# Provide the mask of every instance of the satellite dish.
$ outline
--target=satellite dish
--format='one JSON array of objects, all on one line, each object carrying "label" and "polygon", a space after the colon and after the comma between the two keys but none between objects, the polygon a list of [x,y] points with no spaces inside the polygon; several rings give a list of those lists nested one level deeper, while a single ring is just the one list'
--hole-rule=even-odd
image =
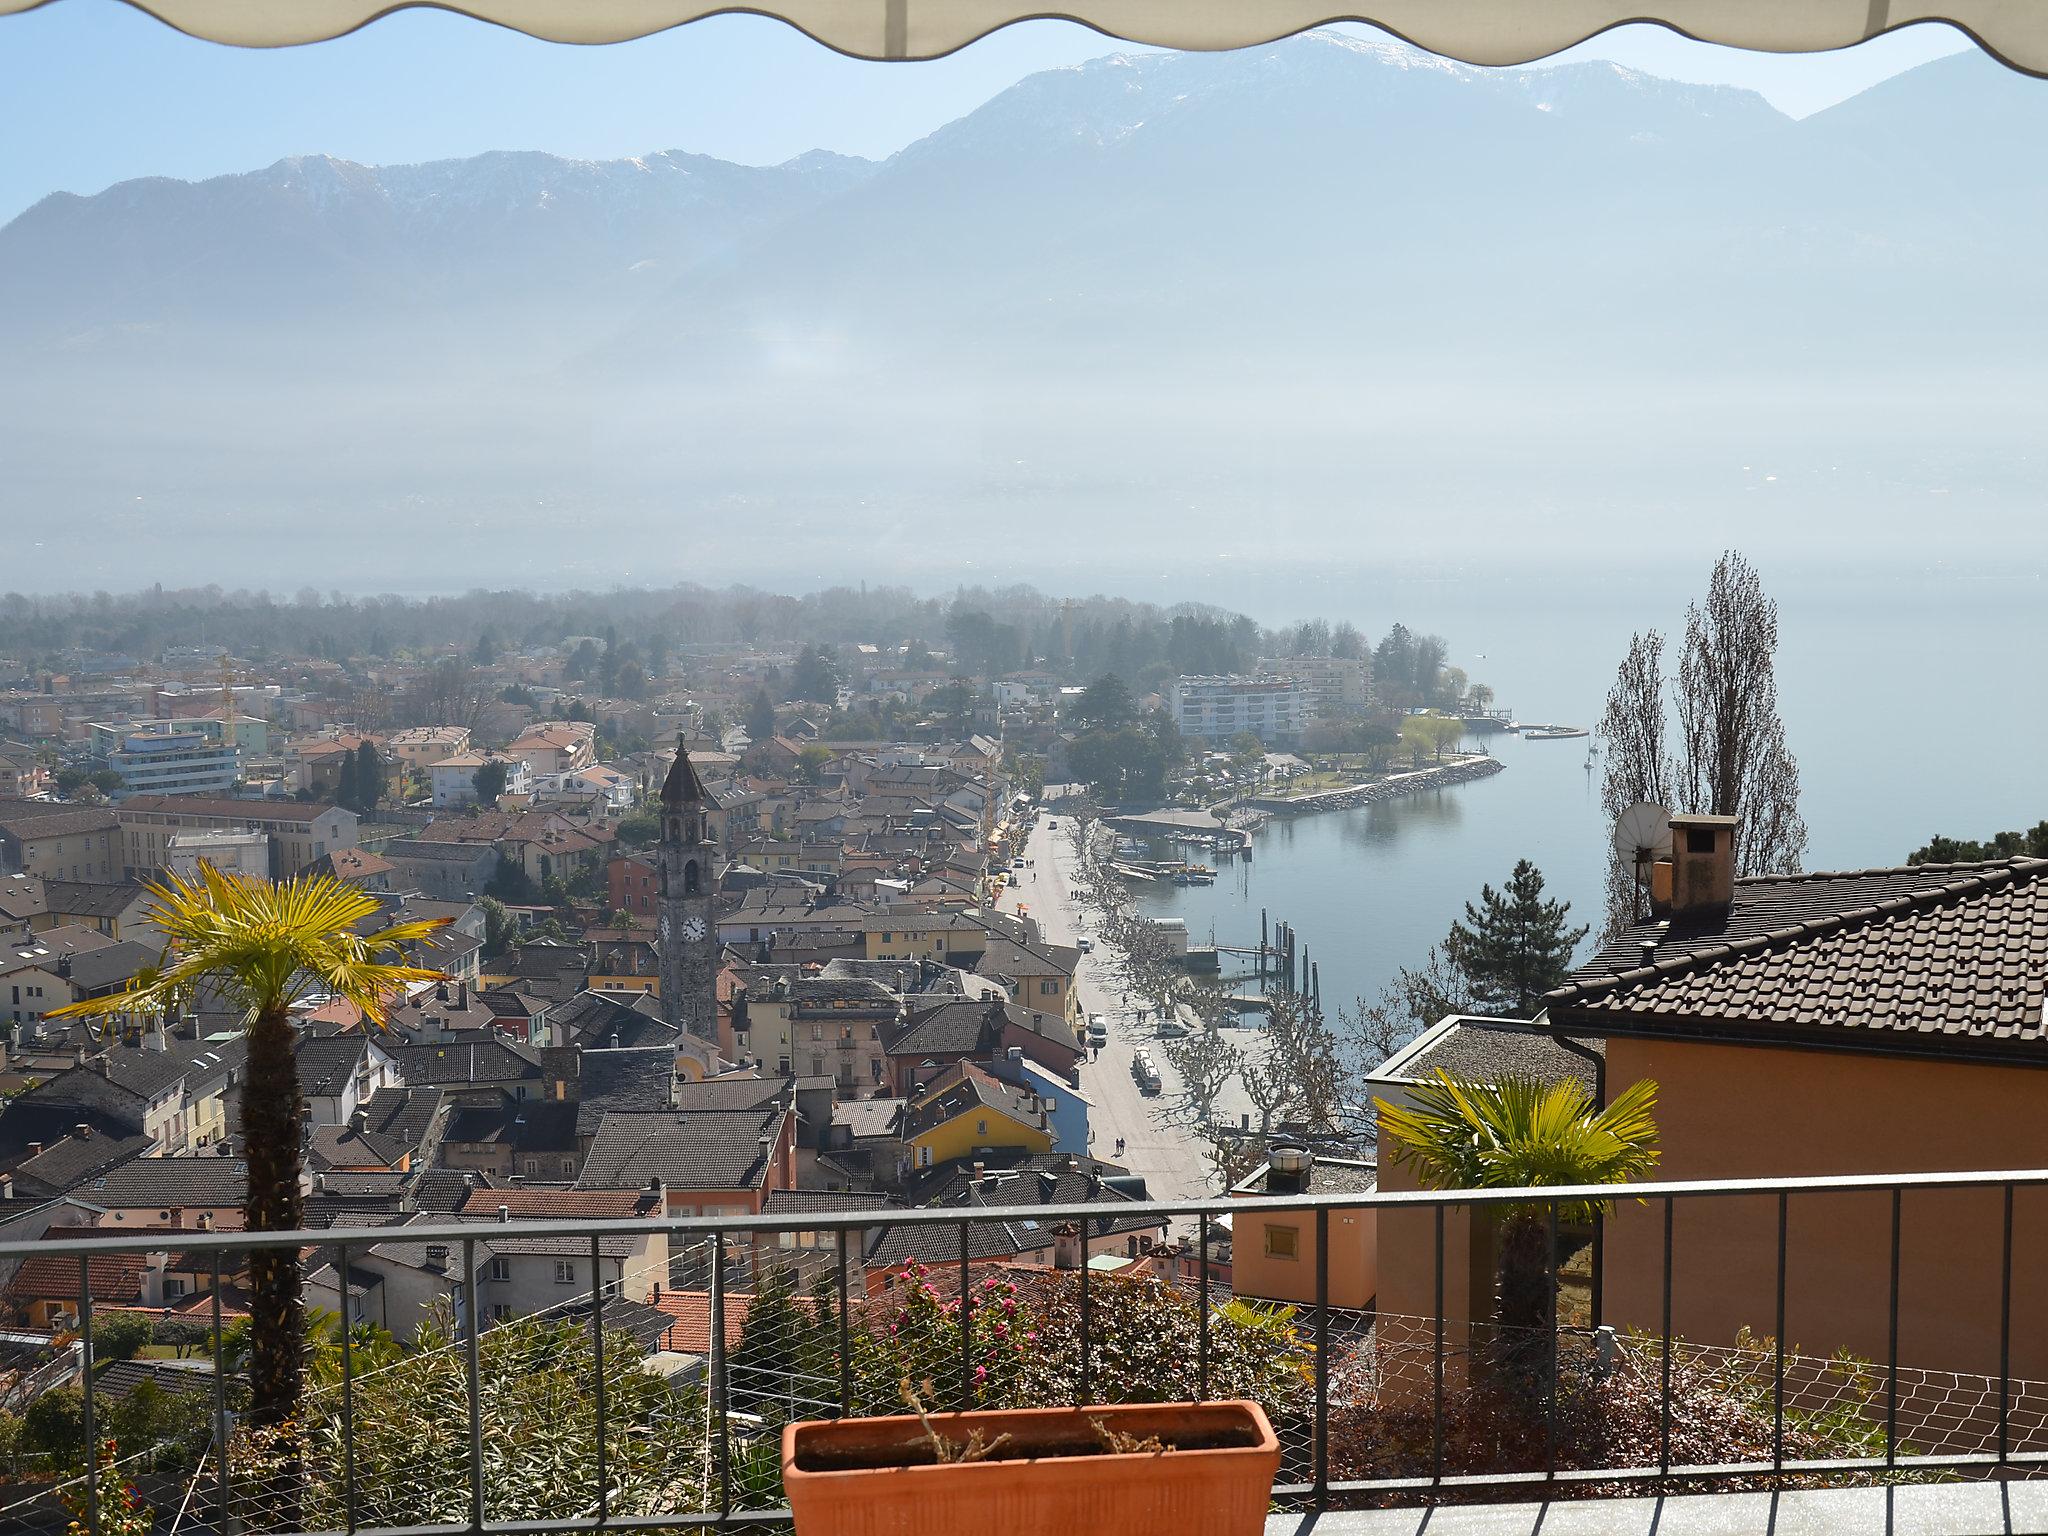
[{"label": "satellite dish", "polygon": [[1672,841],[1669,810],[1652,802],[1637,802],[1623,811],[1617,819],[1613,837],[1613,846],[1618,856],[1630,865],[1639,881],[1649,864],[1672,853]]}]

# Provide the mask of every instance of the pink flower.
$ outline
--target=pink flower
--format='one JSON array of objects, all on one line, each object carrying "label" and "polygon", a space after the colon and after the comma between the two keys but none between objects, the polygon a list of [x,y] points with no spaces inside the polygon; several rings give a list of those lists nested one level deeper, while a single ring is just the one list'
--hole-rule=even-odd
[{"label": "pink flower", "polygon": [[985,1366],[977,1366],[975,1374],[977,1382],[985,1381],[987,1377],[987,1370]]}]

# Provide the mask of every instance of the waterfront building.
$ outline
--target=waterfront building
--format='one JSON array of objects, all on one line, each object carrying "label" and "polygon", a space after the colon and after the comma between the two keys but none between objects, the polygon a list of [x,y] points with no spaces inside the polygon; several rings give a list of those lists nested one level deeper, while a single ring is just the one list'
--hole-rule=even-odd
[{"label": "waterfront building", "polygon": [[1262,658],[1260,672],[1276,678],[1291,679],[1306,693],[1304,719],[1362,711],[1370,702],[1371,664],[1365,657],[1295,656]]},{"label": "waterfront building", "polygon": [[1292,677],[1226,676],[1186,676],[1178,678],[1169,689],[1169,708],[1181,736],[1220,745],[1248,732],[1268,746],[1292,746],[1313,712],[1308,688]]}]

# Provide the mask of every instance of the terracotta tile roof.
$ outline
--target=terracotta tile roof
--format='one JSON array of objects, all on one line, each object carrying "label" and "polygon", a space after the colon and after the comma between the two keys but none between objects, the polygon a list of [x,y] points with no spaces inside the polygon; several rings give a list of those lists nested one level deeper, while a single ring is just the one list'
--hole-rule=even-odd
[{"label": "terracotta tile roof", "polygon": [[[77,1301],[79,1294],[79,1263],[76,1255],[37,1255],[24,1258],[7,1288],[10,1295],[21,1301],[41,1299]],[[139,1253],[93,1255],[87,1259],[88,1281],[93,1300],[114,1303],[139,1300],[147,1255]],[[65,1229],[67,1237],[80,1235],[73,1229]]]},{"label": "terracotta tile roof", "polygon": [[[653,1305],[674,1320],[660,1338],[659,1349],[687,1354],[708,1355],[710,1350],[711,1314],[709,1293],[702,1291],[678,1291],[665,1289],[653,1299]],[[738,1346],[752,1299],[751,1292],[727,1292],[724,1298],[724,1332],[727,1350]]]},{"label": "terracotta tile roof", "polygon": [[2001,1052],[2048,1060],[2048,860],[2020,860],[1741,881],[1725,916],[1632,927],[1547,1000],[1552,1019],[1612,1026],[1739,1029],[1771,1034],[1807,1034],[1874,1048]]},{"label": "terracotta tile roof", "polygon": [[627,1219],[652,1212],[651,1196],[642,1190],[588,1190],[561,1188],[514,1187],[497,1189],[470,1188],[457,1212],[466,1216],[480,1212],[493,1218],[503,1206],[513,1219]]}]

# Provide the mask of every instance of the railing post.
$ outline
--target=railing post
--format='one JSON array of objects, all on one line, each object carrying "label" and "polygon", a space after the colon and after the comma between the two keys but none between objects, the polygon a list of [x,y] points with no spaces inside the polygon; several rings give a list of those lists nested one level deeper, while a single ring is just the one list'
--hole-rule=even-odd
[{"label": "railing post", "polygon": [[1547,1265],[1549,1298],[1548,1315],[1546,1406],[1546,1478],[1554,1478],[1556,1471],[1558,1383],[1560,1361],[1559,1338],[1561,1329],[1558,1236],[1559,1210],[1555,1199],[1548,1203],[1547,1224]]},{"label": "railing post", "polygon": [[1209,1217],[1205,1211],[1198,1219],[1198,1354],[1197,1401],[1206,1401],[1209,1395],[1211,1338],[1210,1332],[1209,1275]]},{"label": "railing post", "polygon": [[465,1238],[462,1243],[463,1285],[465,1324],[465,1369],[470,1423],[469,1448],[471,1531],[480,1536],[484,1518],[483,1466],[479,1356],[479,1317],[474,1238]]},{"label": "railing post", "polygon": [[605,1374],[604,1309],[604,1287],[600,1277],[601,1240],[594,1233],[591,1242],[593,1286],[592,1333],[594,1368],[594,1401],[596,1440],[594,1457],[597,1486],[597,1523],[601,1526],[608,1520],[608,1423]]},{"label": "railing post", "polygon": [[849,1262],[847,1229],[841,1227],[836,1234],[836,1258],[838,1305],[837,1333],[838,1339],[839,1412],[842,1417],[850,1415],[852,1410],[849,1303]]},{"label": "railing post", "polygon": [[1888,1323],[1888,1356],[1886,1430],[1886,1461],[1888,1469],[1896,1465],[1898,1389],[1898,1358],[1902,1205],[1903,1188],[1895,1186],[1892,1191]]},{"label": "railing post", "polygon": [[721,1518],[729,1517],[732,1507],[729,1443],[729,1386],[725,1345],[724,1244],[723,1231],[713,1233],[710,1303],[711,1386],[717,1438],[716,1457]]},{"label": "railing post", "polygon": [[1080,1302],[1080,1367],[1076,1403],[1084,1405],[1090,1401],[1091,1374],[1090,1301],[1089,1236],[1089,1222],[1084,1216],[1079,1224],[1081,1234],[1079,1280]]},{"label": "railing post", "polygon": [[211,1328],[216,1459],[217,1463],[217,1520],[224,1531],[231,1522],[231,1499],[228,1418],[226,1400],[222,1334],[223,1328],[221,1302],[221,1251],[217,1247],[211,1254]]},{"label": "railing post", "polygon": [[79,1264],[82,1422],[86,1447],[86,1473],[88,1536],[99,1536],[98,1444],[94,1400],[92,1325],[92,1301],[89,1276],[89,1255],[80,1253]]},{"label": "railing post", "polygon": [[964,1218],[959,1225],[959,1315],[960,1375],[958,1399],[959,1411],[966,1412],[972,1408],[972,1370],[970,1240],[971,1224]]},{"label": "railing post", "polygon": [[1788,1194],[1781,1190],[1778,1197],[1773,1412],[1773,1472],[1781,1472],[1784,1458],[1784,1379],[1786,1348],[1786,1299]]},{"label": "railing post", "polygon": [[2003,1188],[2000,1332],[2000,1391],[1998,1421],[1998,1461],[2002,1467],[2008,1459],[2010,1448],[2009,1420],[2010,1400],[2010,1361],[2014,1186],[2008,1182]]},{"label": "railing post", "polygon": [[1670,1469],[1671,1393],[1673,1337],[1672,1313],[1673,1247],[1675,1201],[1668,1195],[1664,1197],[1661,1346],[1661,1376],[1659,1418],[1659,1478],[1668,1478]]},{"label": "railing post", "polygon": [[342,1427],[344,1470],[344,1530],[352,1534],[356,1528],[356,1464],[353,1417],[353,1374],[348,1246],[344,1243],[337,1250],[338,1285],[340,1308],[342,1379]]},{"label": "railing post", "polygon": [[1315,1431],[1314,1504],[1319,1511],[1328,1505],[1329,1286],[1328,1282],[1329,1212],[1326,1206],[1316,1208],[1317,1269],[1316,1276],[1317,1315],[1315,1361]]},{"label": "railing post", "polygon": [[1443,1432],[1445,1341],[1445,1313],[1444,1292],[1446,1207],[1440,1202],[1434,1205],[1434,1306],[1432,1448],[1432,1481],[1440,1483],[1443,1476]]}]

